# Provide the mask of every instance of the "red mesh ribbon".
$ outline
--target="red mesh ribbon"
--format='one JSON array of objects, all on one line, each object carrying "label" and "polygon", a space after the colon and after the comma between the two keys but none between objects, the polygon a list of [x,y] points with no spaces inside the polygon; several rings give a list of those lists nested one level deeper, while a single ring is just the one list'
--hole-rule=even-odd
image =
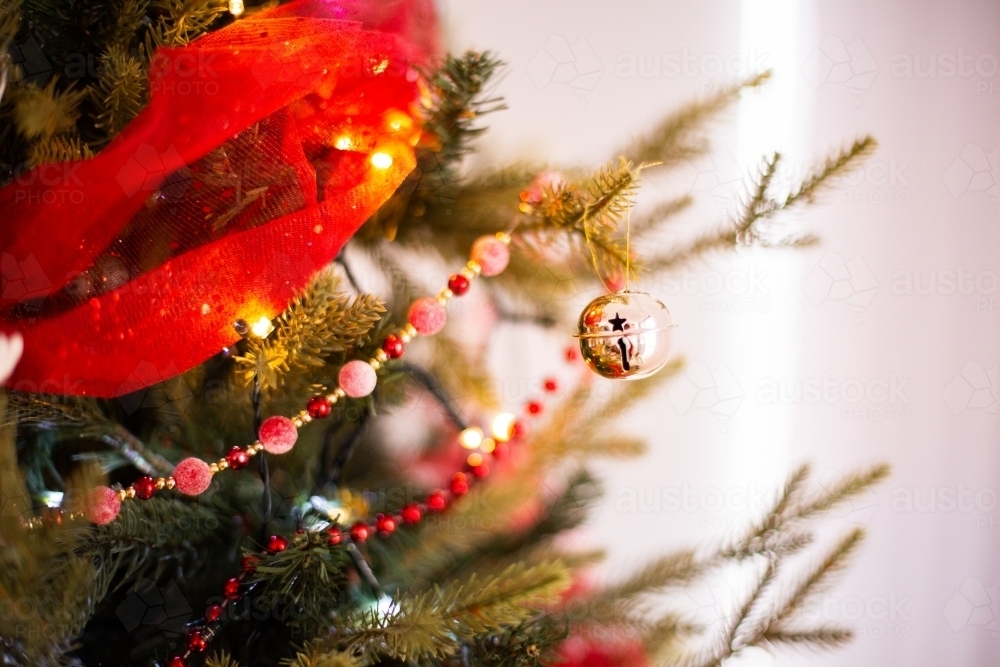
[{"label": "red mesh ribbon", "polygon": [[275,316],[314,272],[329,262],[358,228],[388,198],[414,166],[416,75],[412,67],[433,53],[435,40],[428,1],[333,3],[299,0],[204,36],[183,49],[159,49],[150,70],[150,102],[140,115],[93,160],[41,166],[0,191],[0,247],[3,279],[0,291],[0,331],[24,333],[25,353],[8,386],[29,391],[116,397],[187,370],[237,340],[233,320]]}]

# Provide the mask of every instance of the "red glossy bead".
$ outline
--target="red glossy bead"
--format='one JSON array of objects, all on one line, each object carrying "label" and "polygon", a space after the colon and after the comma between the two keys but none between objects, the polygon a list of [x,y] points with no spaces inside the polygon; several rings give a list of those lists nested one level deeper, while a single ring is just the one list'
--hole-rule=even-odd
[{"label": "red glossy bead", "polygon": [[387,335],[382,344],[382,349],[388,357],[394,359],[402,357],[405,351],[406,344],[398,335],[394,334]]},{"label": "red glossy bead", "polygon": [[543,408],[542,404],[537,401],[530,401],[526,406],[529,413],[533,415],[537,415],[541,413]]},{"label": "red glossy bead", "polygon": [[409,503],[401,510],[400,514],[403,520],[409,524],[413,524],[419,522],[422,516],[419,506],[415,503]]},{"label": "red glossy bead", "polygon": [[456,496],[461,496],[468,492],[469,488],[466,475],[460,472],[454,475],[450,484],[450,491]]},{"label": "red glossy bead", "polygon": [[207,622],[212,623],[216,622],[221,618],[222,612],[222,607],[218,604],[211,604],[206,610],[204,615]]},{"label": "red glossy bead", "polygon": [[492,453],[492,455],[495,459],[500,460],[506,457],[509,453],[509,446],[505,443],[496,443],[495,447]]},{"label": "red glossy bead", "polygon": [[230,468],[234,470],[239,470],[246,467],[249,463],[250,459],[249,454],[242,448],[238,446],[234,446],[229,450],[225,456],[225,458]]},{"label": "red glossy bead", "polygon": [[241,583],[239,579],[235,577],[231,577],[224,583],[223,590],[224,597],[230,600],[237,600],[240,596],[240,585]]},{"label": "red glossy bead", "polygon": [[332,546],[338,546],[342,541],[343,536],[340,528],[335,526],[331,526],[327,531],[328,535],[328,544]]},{"label": "red glossy bead", "polygon": [[566,361],[571,362],[575,362],[579,357],[579,353],[576,347],[568,347],[565,352],[565,357]]},{"label": "red glossy bead", "polygon": [[242,557],[241,562],[241,569],[244,573],[251,574],[255,571],[259,558],[252,555],[247,555]]},{"label": "red glossy bead", "polygon": [[471,468],[472,473],[478,478],[482,478],[487,477],[490,471],[489,467],[485,464],[481,464]]},{"label": "red glossy bead", "polygon": [[133,483],[133,486],[136,496],[144,500],[151,498],[156,493],[156,482],[151,476],[142,476]]},{"label": "red glossy bead", "polygon": [[464,276],[460,274],[454,274],[450,276],[448,283],[448,287],[455,296],[462,296],[467,292],[470,286],[470,281]]},{"label": "red glossy bead", "polygon": [[527,433],[527,427],[523,423],[519,421],[515,421],[512,429],[511,436],[511,440],[517,440],[523,438]]},{"label": "red glossy bead", "polygon": [[310,416],[315,419],[319,419],[327,417],[331,411],[331,405],[329,400],[323,396],[314,396],[307,402],[307,411]]},{"label": "red glossy bead", "polygon": [[187,667],[187,663],[182,656],[172,656],[169,660],[166,667]]},{"label": "red glossy bead", "polygon": [[288,543],[287,539],[281,536],[276,535],[272,535],[268,540],[266,547],[266,549],[270,554],[274,554],[285,551],[287,549]]},{"label": "red glossy bead", "polygon": [[445,509],[447,505],[447,499],[443,490],[435,490],[428,495],[426,502],[430,510],[437,511],[441,511]]},{"label": "red glossy bead", "polygon": [[379,514],[376,519],[376,530],[383,535],[390,535],[396,528],[396,521],[392,516],[388,515]]},{"label": "red glossy bead", "polygon": [[558,386],[556,380],[552,378],[549,378],[544,381],[544,387],[545,391],[551,393],[557,391]]},{"label": "red glossy bead", "polygon": [[366,541],[370,535],[370,529],[368,525],[363,522],[357,522],[352,527],[350,531],[352,540],[361,543]]},{"label": "red glossy bead", "polygon": [[200,631],[196,630],[188,634],[186,641],[187,648],[194,652],[203,652],[207,646],[205,640],[202,636]]}]

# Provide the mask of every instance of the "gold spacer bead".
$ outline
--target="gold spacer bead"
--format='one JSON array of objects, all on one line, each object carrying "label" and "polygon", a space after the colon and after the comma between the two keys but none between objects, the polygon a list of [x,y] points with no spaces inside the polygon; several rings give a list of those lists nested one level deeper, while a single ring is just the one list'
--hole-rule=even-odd
[{"label": "gold spacer bead", "polygon": [[502,231],[496,233],[496,238],[505,244],[509,245],[511,241],[511,236],[507,233]]},{"label": "gold spacer bead", "polygon": [[377,359],[375,358],[371,358],[368,363],[375,370],[377,370],[381,367],[382,363]]},{"label": "gold spacer bead", "polygon": [[403,332],[400,332],[399,337],[404,343],[409,343],[412,338],[412,336],[405,331],[401,331]]},{"label": "gold spacer bead", "polygon": [[129,499],[133,499],[135,496],[135,490],[133,486],[129,486],[125,491],[125,497]]},{"label": "gold spacer bead", "polygon": [[165,486],[167,489],[172,489],[175,487],[176,483],[173,477],[170,477],[166,479]]},{"label": "gold spacer bead", "polygon": [[162,477],[158,477],[160,478],[157,478],[155,483],[157,490],[161,490],[165,487],[166,483],[166,479]]},{"label": "gold spacer bead", "polygon": [[481,271],[481,265],[474,260],[469,260],[467,264],[467,268],[469,268],[477,276]]},{"label": "gold spacer bead", "polygon": [[463,267],[459,273],[468,280],[472,280],[476,277],[476,273],[468,267]]},{"label": "gold spacer bead", "polygon": [[334,390],[334,394],[339,398],[343,398],[346,394],[344,390],[340,387],[339,386]]},{"label": "gold spacer bead", "polygon": [[123,489],[121,489],[116,492],[120,500],[123,501],[127,499],[127,492]]},{"label": "gold spacer bead", "polygon": [[379,361],[383,363],[387,361],[389,357],[383,349],[379,348],[375,354],[375,358]]},{"label": "gold spacer bead", "polygon": [[229,465],[228,461],[224,458],[223,458],[218,461],[216,465],[218,466],[219,470],[223,470],[228,469]]},{"label": "gold spacer bead", "polygon": [[412,338],[418,336],[418,331],[411,323],[407,323],[403,328],[403,333]]},{"label": "gold spacer bead", "polygon": [[297,417],[303,422],[301,423],[306,424],[312,421],[312,418],[306,410],[302,410]]},{"label": "gold spacer bead", "polygon": [[218,463],[213,463],[209,464],[209,469],[211,473],[211,474],[215,475],[219,472],[219,468],[217,464]]},{"label": "gold spacer bead", "polygon": [[291,420],[293,424],[296,428],[300,428],[303,424],[303,423],[299,416],[295,415]]},{"label": "gold spacer bead", "polygon": [[439,300],[443,299],[446,300],[452,298],[453,294],[452,290],[447,287],[443,288],[438,297]]},{"label": "gold spacer bead", "polygon": [[336,403],[339,399],[339,395],[338,397],[335,393],[331,393],[325,396],[325,398],[331,403],[331,405]]}]

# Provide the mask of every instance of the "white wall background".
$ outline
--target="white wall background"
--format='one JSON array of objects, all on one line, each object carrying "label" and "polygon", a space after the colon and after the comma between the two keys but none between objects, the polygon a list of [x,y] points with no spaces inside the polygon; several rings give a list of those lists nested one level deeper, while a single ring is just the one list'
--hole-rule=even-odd
[{"label": "white wall background", "polygon": [[[811,461],[819,474],[838,474],[862,463],[886,459],[895,466],[892,479],[852,509],[830,519],[831,531],[862,523],[871,535],[851,570],[822,601],[821,618],[854,627],[858,639],[844,651],[816,656],[750,656],[745,664],[906,665],[913,667],[983,667],[1000,664],[1000,445],[997,426],[997,366],[1000,350],[1000,4],[992,0],[940,2],[805,2],[752,0],[591,2],[444,0],[442,11],[452,49],[494,49],[510,64],[499,88],[512,108],[489,119],[491,129],[482,142],[481,165],[520,159],[596,165],[626,140],[693,95],[729,81],[739,66],[776,68],[775,83],[716,127],[716,151],[669,182],[650,180],[641,202],[691,188],[701,201],[690,220],[718,221],[761,151],[780,147],[794,166],[865,131],[876,135],[881,147],[863,171],[794,221],[825,238],[821,249],[797,253],[746,252],[691,269],[680,284],[654,275],[647,286],[670,306],[680,326],[675,343],[690,363],[685,377],[635,410],[627,425],[652,440],[646,459],[603,467],[610,497],[584,538],[609,547],[611,572],[664,548],[710,539],[746,520],[759,506],[742,498],[778,484],[796,462]],[[554,359],[568,339],[553,339],[526,358],[523,329],[510,336],[503,366],[510,377],[536,377],[560,366]],[[830,389],[818,401],[792,396],[772,402],[765,390],[811,380],[826,381]],[[646,511],[623,511],[619,500],[631,492],[646,500]],[[633,56],[646,64],[632,78],[619,68]],[[679,509],[664,502],[672,493],[688,499]]]}]

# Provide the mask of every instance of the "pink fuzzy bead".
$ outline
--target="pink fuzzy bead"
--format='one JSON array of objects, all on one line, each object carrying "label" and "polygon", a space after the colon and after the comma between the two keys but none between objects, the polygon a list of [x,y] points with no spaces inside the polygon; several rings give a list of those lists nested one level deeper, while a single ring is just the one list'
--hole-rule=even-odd
[{"label": "pink fuzzy bead", "polygon": [[447,320],[447,314],[444,307],[431,297],[423,297],[418,299],[411,305],[408,315],[408,322],[422,335],[433,335],[440,331],[444,326]]},{"label": "pink fuzzy bead", "polygon": [[84,514],[90,521],[98,525],[102,525],[112,522],[118,515],[120,510],[121,502],[117,492],[107,486],[100,486],[91,490],[87,497],[84,508]]},{"label": "pink fuzzy bead", "polygon": [[265,420],[261,425],[258,436],[266,452],[273,454],[283,454],[291,450],[297,441],[297,430],[294,423],[285,416],[272,416]]},{"label": "pink fuzzy bead", "polygon": [[345,364],[341,369],[338,377],[339,385],[346,395],[353,398],[358,398],[369,395],[375,388],[377,381],[377,374],[370,364],[360,360],[354,360]]},{"label": "pink fuzzy bead", "polygon": [[508,245],[493,236],[482,236],[475,241],[470,252],[471,259],[480,265],[482,275],[487,277],[497,275],[503,272],[508,264],[510,256]]},{"label": "pink fuzzy bead", "polygon": [[176,489],[182,493],[193,496],[201,494],[211,485],[212,474],[208,464],[198,458],[190,457],[179,462],[174,469],[173,474]]}]

